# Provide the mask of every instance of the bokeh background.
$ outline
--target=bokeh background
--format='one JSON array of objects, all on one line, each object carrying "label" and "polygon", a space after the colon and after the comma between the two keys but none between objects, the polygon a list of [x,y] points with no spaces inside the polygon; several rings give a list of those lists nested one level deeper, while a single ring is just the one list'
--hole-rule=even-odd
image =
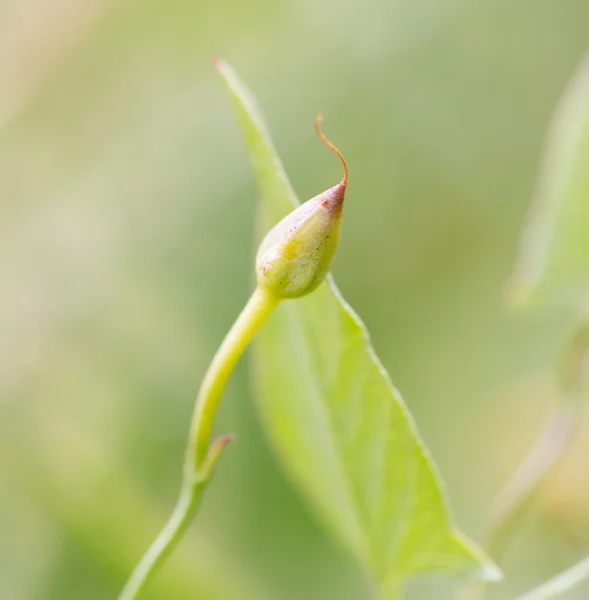
[{"label": "bokeh background", "polygon": [[[167,0],[3,0],[0,9],[0,598],[7,600],[92,600],[115,598],[135,562],[161,526],[176,498],[189,417],[200,379],[216,347],[251,291],[256,190],[228,103],[209,61],[216,53],[232,63],[257,96],[297,192],[303,200],[336,183],[341,166],[316,139],[311,122],[318,112],[326,113],[325,130],[346,154],[351,170],[343,238],[334,273],[343,292],[367,324],[379,354],[405,398],[445,477],[458,524],[477,539],[481,534],[491,497],[518,462],[559,399],[554,369],[575,317],[563,311],[518,313],[505,308],[501,289],[512,268],[523,216],[532,193],[545,128],[557,100],[589,42],[589,3],[585,0],[290,0]],[[228,450],[189,536],[158,577],[147,597],[153,600],[362,600],[370,597],[360,571],[328,537],[281,472],[253,412],[246,357],[232,378],[219,419],[219,431],[235,431],[239,440]],[[507,580],[491,597],[506,600],[569,565],[589,551],[589,426],[526,520],[504,563]],[[453,599],[457,586],[431,577],[410,587],[409,599]],[[587,586],[569,598],[588,598]]]}]

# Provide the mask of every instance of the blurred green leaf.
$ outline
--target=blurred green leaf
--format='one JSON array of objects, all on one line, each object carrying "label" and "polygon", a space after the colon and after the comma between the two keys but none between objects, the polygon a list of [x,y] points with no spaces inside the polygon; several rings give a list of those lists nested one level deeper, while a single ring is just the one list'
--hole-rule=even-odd
[{"label": "blurred green leaf", "polygon": [[512,280],[510,292],[515,303],[530,301],[553,304],[585,305],[589,299],[589,57],[585,57],[559,103],[550,126],[536,194],[531,207],[523,234],[519,259]]},{"label": "blurred green leaf", "polygon": [[[499,576],[497,568],[454,528],[450,520],[439,478],[404,404],[370,345],[366,329],[330,280],[305,299],[283,303],[262,330],[255,347],[257,396],[267,430],[289,471],[335,534],[353,553],[370,575],[382,598],[395,598],[407,577],[429,570],[474,574],[482,578],[493,579]],[[268,222],[276,222],[293,209],[297,201],[251,95],[228,66],[218,60],[216,65],[226,85],[251,157],[261,192],[264,216]]]}]

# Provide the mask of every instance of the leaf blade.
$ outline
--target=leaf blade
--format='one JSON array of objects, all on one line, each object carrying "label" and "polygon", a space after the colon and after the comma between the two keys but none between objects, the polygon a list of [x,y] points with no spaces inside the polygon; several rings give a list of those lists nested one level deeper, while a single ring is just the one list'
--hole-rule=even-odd
[{"label": "leaf blade", "polygon": [[265,211],[270,222],[277,222],[299,203],[262,118],[256,102],[248,88],[243,84],[230,66],[222,60],[215,58],[214,65],[222,79],[236,116],[254,171],[257,182],[264,185],[258,185]]},{"label": "leaf blade", "polygon": [[582,61],[555,109],[548,131],[535,194],[524,225],[517,263],[509,284],[509,293],[515,304],[532,303],[554,305],[585,305],[589,299],[589,53]]},{"label": "leaf blade", "polygon": [[[385,598],[394,597],[404,579],[421,572],[436,569],[454,572],[477,571],[481,579],[498,579],[499,571],[483,554],[457,532],[451,522],[439,478],[406,407],[373,349],[363,323],[343,298],[331,277],[309,296],[282,304],[270,318],[255,343],[255,373],[260,411],[268,433],[293,479],[297,482],[324,521],[370,575]],[[297,200],[250,93],[226,64],[220,62],[217,66],[228,91],[256,173],[266,217],[274,223],[292,209]]]}]

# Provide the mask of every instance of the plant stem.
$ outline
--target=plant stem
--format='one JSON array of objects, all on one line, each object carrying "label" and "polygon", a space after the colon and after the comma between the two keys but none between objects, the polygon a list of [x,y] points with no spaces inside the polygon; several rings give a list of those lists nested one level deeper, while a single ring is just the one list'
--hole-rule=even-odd
[{"label": "plant stem", "polygon": [[146,588],[155,573],[182,537],[197,510],[204,491],[212,476],[217,461],[225,445],[233,438],[229,435],[223,436],[211,445],[211,436],[214,419],[222,393],[233,369],[254,335],[278,303],[279,299],[262,289],[257,288],[226,336],[214,357],[204,377],[196,402],[191,425],[185,460],[182,486],[177,503],[168,521],[140,561],[119,596],[119,600],[136,600]]},{"label": "plant stem", "polygon": [[576,331],[567,348],[561,371],[562,386],[563,390],[561,405],[547,427],[537,440],[518,468],[494,500],[487,535],[487,547],[492,557],[498,560],[503,556],[512,533],[540,485],[546,478],[570,444],[580,421],[579,416],[582,406],[587,367],[587,353],[589,345],[589,324],[584,320]]},{"label": "plant stem", "polygon": [[571,590],[583,582],[589,579],[589,557],[585,559],[541,585],[537,588],[517,598],[517,600],[551,600],[558,597]]},{"label": "plant stem", "polygon": [[200,485],[198,489],[183,487],[175,507],[166,524],[137,565],[119,596],[119,600],[129,600],[137,598],[143,593],[157,570],[164,562],[182,536],[197,508],[204,486]]},{"label": "plant stem", "polygon": [[226,383],[235,365],[256,332],[279,302],[278,298],[259,287],[254,292],[214,357],[204,378],[198,395],[192,420],[186,459],[186,466],[193,466],[196,471],[201,466],[206,457],[210,443],[212,427],[219,402]]},{"label": "plant stem", "polygon": [[[561,373],[563,392],[561,404],[557,411],[542,434],[538,438],[515,472],[497,495],[493,503],[485,544],[492,558],[498,561],[503,557],[513,533],[539,489],[569,446],[578,428],[587,377],[589,341],[589,321],[583,320],[577,329],[566,351]],[[470,586],[465,595],[469,600],[483,600],[486,595],[487,585],[479,582]]]},{"label": "plant stem", "polygon": [[503,557],[516,526],[523,516],[539,487],[555,466],[569,445],[577,428],[577,418],[580,405],[578,394],[571,394],[564,397],[561,406],[514,473],[497,496],[493,504],[486,546],[491,556],[498,560]]}]

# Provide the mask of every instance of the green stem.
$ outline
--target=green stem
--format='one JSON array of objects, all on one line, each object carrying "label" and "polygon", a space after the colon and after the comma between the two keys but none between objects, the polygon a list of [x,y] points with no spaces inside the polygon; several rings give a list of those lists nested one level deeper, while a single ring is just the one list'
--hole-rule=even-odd
[{"label": "green stem", "polygon": [[494,501],[487,536],[486,546],[494,559],[501,560],[516,527],[539,488],[567,449],[577,430],[580,422],[579,414],[582,408],[587,376],[587,355],[589,347],[589,322],[584,319],[578,327],[568,346],[561,369],[562,391],[561,405],[542,435],[538,439],[528,454]]},{"label": "green stem", "polygon": [[498,561],[503,557],[513,533],[535,496],[538,489],[555,467],[569,445],[578,427],[581,396],[577,393],[570,393],[565,396],[558,411],[510,479],[496,498],[493,506],[486,547],[493,558]]},{"label": "green stem", "polygon": [[[577,417],[580,406],[578,394],[566,395],[557,412],[514,473],[494,500],[484,546],[492,558],[498,562],[501,560],[518,525],[536,496],[537,490],[553,470],[569,445],[577,428]],[[463,595],[464,600],[486,600],[488,586],[487,582],[471,582]]]},{"label": "green stem", "polygon": [[[493,559],[498,561],[502,558],[516,529],[536,495],[538,490],[556,466],[570,445],[580,423],[580,415],[586,390],[589,346],[589,320],[581,321],[568,346],[561,369],[561,375],[563,391],[561,403],[556,413],[517,469],[494,500],[487,532],[485,546]],[[484,600],[487,594],[487,584],[483,582],[476,582],[467,587],[463,596],[466,600]]]},{"label": "green stem", "polygon": [[265,290],[258,287],[253,294],[231,329],[223,341],[204,378],[198,395],[192,420],[191,429],[186,459],[186,465],[198,469],[205,459],[208,451],[215,414],[223,391],[229,377],[237,362],[254,335],[278,303],[279,299]]},{"label": "green stem", "polygon": [[200,485],[198,490],[192,489],[183,489],[175,507],[166,524],[137,565],[119,596],[119,600],[129,600],[137,598],[144,592],[157,570],[163,563],[179,540],[188,526],[197,508],[204,486]]},{"label": "green stem", "polygon": [[167,523],[135,568],[127,583],[119,596],[119,600],[136,600],[146,588],[157,570],[161,566],[183,535],[196,512],[204,491],[212,476],[217,461],[223,448],[233,437],[224,435],[211,445],[211,436],[215,416],[223,390],[237,362],[254,335],[280,300],[263,289],[257,288],[218,349],[205,375],[197,398],[192,420],[185,459],[183,482],[177,503]]},{"label": "green stem", "polygon": [[517,600],[552,600],[575,588],[583,582],[589,579],[589,557],[550,580],[534,590],[519,597]]}]

